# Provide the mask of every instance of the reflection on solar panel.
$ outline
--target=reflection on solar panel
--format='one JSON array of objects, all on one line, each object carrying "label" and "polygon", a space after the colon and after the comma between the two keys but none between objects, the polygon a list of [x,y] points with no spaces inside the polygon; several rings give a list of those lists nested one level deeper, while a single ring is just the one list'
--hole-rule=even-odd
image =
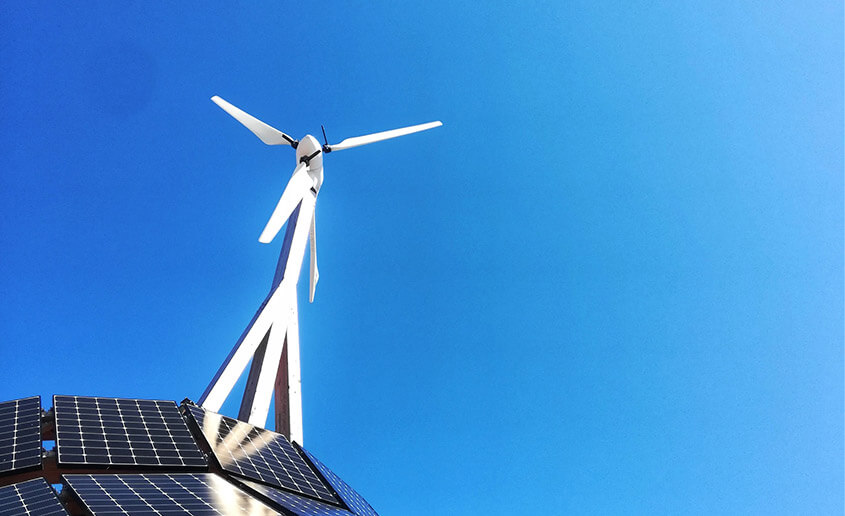
[{"label": "reflection on solar panel", "polygon": [[30,480],[0,488],[0,516],[24,515],[35,516],[67,515],[68,514],[61,505],[52,487],[42,478]]},{"label": "reflection on solar panel", "polygon": [[226,480],[214,474],[196,474],[107,475],[64,475],[63,479],[69,488],[93,515],[137,514],[241,515],[258,516],[280,514],[258,500],[249,496]]},{"label": "reflection on solar panel", "polygon": [[194,441],[175,403],[171,401],[63,396],[54,396],[54,403],[56,422],[56,441],[59,464],[85,464],[188,467],[206,467],[205,458]]},{"label": "reflection on solar panel", "polygon": [[186,405],[223,469],[229,472],[290,490],[332,503],[338,503],[328,488],[284,436],[270,431],[211,412],[207,412],[193,405]]},{"label": "reflection on solar panel", "polygon": [[40,396],[27,398],[4,402],[0,403],[0,473],[16,470],[41,467],[41,411]]},{"label": "reflection on solar panel", "polygon": [[322,475],[331,485],[341,498],[345,504],[353,510],[357,515],[364,516],[378,516],[376,512],[368,503],[365,499],[308,451],[303,449],[310,461],[315,465]]},{"label": "reflection on solar panel", "polygon": [[286,491],[247,480],[242,480],[243,484],[279,505],[299,516],[351,516],[354,514],[339,507],[301,496],[295,495]]}]

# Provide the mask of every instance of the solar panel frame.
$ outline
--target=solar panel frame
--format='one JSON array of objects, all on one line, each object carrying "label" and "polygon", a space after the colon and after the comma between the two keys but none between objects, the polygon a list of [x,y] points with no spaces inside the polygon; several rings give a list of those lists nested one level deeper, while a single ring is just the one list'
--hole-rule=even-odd
[{"label": "solar panel frame", "polygon": [[306,449],[299,447],[308,459],[316,468],[324,479],[329,483],[337,494],[342,500],[356,515],[363,516],[379,516],[373,508],[362,496]]},{"label": "solar panel frame", "polygon": [[242,514],[251,516],[280,515],[278,511],[218,475],[211,473],[178,473],[174,474],[88,474],[84,475],[66,474],[62,478],[68,490],[74,494],[85,508],[94,516],[120,514],[156,514],[231,515]]},{"label": "solar panel frame", "polygon": [[355,514],[344,508],[302,496],[277,488],[256,482],[244,479],[237,479],[239,483],[262,498],[269,500],[274,504],[282,507],[288,511],[299,516],[353,516]]},{"label": "solar panel frame", "polygon": [[36,469],[40,469],[42,465],[41,406],[40,395],[30,397],[0,402],[0,474]]},{"label": "solar panel frame", "polygon": [[68,513],[61,504],[53,488],[41,477],[30,480],[0,487],[0,516],[17,516],[23,514],[30,516],[67,516]]},{"label": "solar panel frame", "polygon": [[171,400],[155,400],[55,395],[53,399],[55,418],[57,460],[60,465],[98,465],[132,467],[188,469],[197,471],[207,469],[208,463],[190,431],[175,402]]},{"label": "solar panel frame", "polygon": [[300,452],[283,435],[203,409],[195,405],[183,404],[192,421],[196,424],[198,430],[204,437],[212,453],[222,469],[230,473],[329,503],[337,505],[339,501],[328,484],[319,475]]}]

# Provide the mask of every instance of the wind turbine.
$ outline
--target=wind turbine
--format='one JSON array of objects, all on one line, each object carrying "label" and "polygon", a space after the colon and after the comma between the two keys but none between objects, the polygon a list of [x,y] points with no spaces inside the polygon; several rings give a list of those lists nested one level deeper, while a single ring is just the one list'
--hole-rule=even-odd
[{"label": "wind turbine", "polygon": [[266,423],[271,396],[275,395],[276,430],[302,445],[302,416],[299,365],[299,348],[296,289],[306,243],[310,235],[310,266],[309,301],[313,302],[316,286],[319,276],[316,253],[316,227],[315,208],[317,196],[323,183],[323,155],[442,126],[442,122],[437,121],[345,139],[337,144],[329,145],[323,128],[323,145],[310,133],[297,140],[241,110],[216,95],[211,100],[251,131],[266,145],[289,145],[297,152],[294,171],[259,238],[261,243],[271,243],[287,220],[287,228],[271,291],[198,401],[202,407],[217,413],[251,358],[252,362],[238,418],[263,427]]}]

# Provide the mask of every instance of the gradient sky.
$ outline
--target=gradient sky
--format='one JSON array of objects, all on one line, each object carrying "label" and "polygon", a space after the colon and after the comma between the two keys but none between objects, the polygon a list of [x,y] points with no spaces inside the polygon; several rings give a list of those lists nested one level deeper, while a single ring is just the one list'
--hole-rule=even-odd
[{"label": "gradient sky", "polygon": [[[440,129],[330,155],[318,204],[320,282],[314,304],[307,305],[307,280],[299,285],[305,445],[385,514],[842,514],[843,502],[843,3],[705,2],[386,2],[307,5],[279,2],[174,6],[141,2],[7,3],[0,16],[0,399],[67,394],[196,400],[270,288],[280,245],[256,242],[295,164],[291,149],[265,145],[208,100],[216,94],[291,135],[317,134],[324,123],[331,140],[440,119]],[[235,416],[237,399],[223,408]]]}]

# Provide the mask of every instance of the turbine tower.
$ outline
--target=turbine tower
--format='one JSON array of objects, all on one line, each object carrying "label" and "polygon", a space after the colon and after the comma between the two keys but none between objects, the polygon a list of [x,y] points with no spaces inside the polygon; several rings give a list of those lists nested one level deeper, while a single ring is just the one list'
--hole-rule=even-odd
[{"label": "turbine tower", "polygon": [[290,145],[296,152],[296,164],[293,173],[259,239],[263,243],[271,243],[287,220],[287,226],[273,282],[269,293],[200,398],[198,403],[205,409],[218,412],[251,358],[252,363],[240,407],[238,419],[263,428],[266,423],[271,397],[275,396],[275,429],[291,440],[303,445],[302,413],[297,302],[296,293],[306,243],[310,238],[310,266],[309,301],[313,302],[317,282],[319,277],[316,253],[316,226],[315,209],[317,196],[323,182],[323,155],[330,153],[442,126],[438,121],[346,139],[335,145],[329,145],[323,129],[324,145],[310,134],[297,140],[255,118],[215,95],[211,100],[255,134],[267,145]]}]

